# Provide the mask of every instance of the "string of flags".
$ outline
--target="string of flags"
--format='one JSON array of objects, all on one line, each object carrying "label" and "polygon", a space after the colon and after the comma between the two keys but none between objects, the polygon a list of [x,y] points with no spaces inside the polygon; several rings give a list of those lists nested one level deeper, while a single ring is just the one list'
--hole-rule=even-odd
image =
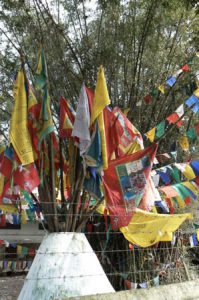
[{"label": "string of flags", "polygon": [[[152,143],[156,138],[158,138],[162,137],[165,132],[167,125],[176,123],[177,121],[177,126],[180,127],[183,125],[183,120],[178,120],[183,116],[184,112],[184,104],[181,104],[175,111],[164,120],[162,121],[153,128],[148,131],[145,135]],[[185,102],[185,103],[196,114],[199,110],[199,88],[197,88],[193,93]],[[186,135],[184,135],[188,137],[192,140],[194,140],[197,136],[199,132],[199,124],[197,123],[196,123],[193,128],[189,129]],[[183,147],[188,148],[186,146],[184,147],[183,144],[184,140],[185,142],[185,136],[181,143],[183,149]]]},{"label": "string of flags", "polygon": [[35,248],[31,247],[22,246],[22,245],[15,243],[12,242],[12,243],[9,242],[4,240],[0,240],[0,246],[6,245],[4,246],[7,248],[9,248],[10,247],[15,250],[15,253],[12,254],[16,254],[22,256],[20,257],[27,256],[34,257],[35,255]]},{"label": "string of flags", "polygon": [[30,268],[32,264],[32,260],[25,261],[19,260],[3,260],[5,261],[0,261],[0,272],[10,272],[8,271],[14,272],[29,271]]},{"label": "string of flags", "polygon": [[[165,83],[160,84],[158,87],[159,88],[153,88],[151,92],[148,94],[144,96],[144,101],[146,104],[150,104],[152,101],[152,99],[156,99],[159,93],[165,94],[166,89],[168,88],[172,88],[181,74],[190,71],[190,67],[191,61],[195,56],[199,57],[198,56],[197,52],[196,55],[192,57],[193,58],[189,60],[189,63],[187,63],[184,65],[166,80]],[[139,106],[138,104],[137,106]]]},{"label": "string of flags", "polygon": [[187,179],[188,180],[194,180],[197,184],[199,183],[198,179],[199,173],[199,160],[193,160],[189,162],[177,163],[170,164],[156,169],[152,170],[151,175],[155,185],[155,187],[159,187],[161,184],[164,185],[168,185],[172,182],[176,183],[180,183],[183,178]]}]

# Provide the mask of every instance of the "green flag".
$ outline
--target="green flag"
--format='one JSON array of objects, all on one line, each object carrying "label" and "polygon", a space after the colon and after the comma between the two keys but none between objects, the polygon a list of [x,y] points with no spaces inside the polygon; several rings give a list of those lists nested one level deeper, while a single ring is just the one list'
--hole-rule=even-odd
[{"label": "green flag", "polygon": [[190,128],[186,133],[187,137],[191,139],[191,140],[195,140],[197,136],[195,128],[193,127],[194,128]]},{"label": "green flag", "polygon": [[164,134],[165,130],[165,120],[161,122],[156,126],[156,137],[159,138]]}]

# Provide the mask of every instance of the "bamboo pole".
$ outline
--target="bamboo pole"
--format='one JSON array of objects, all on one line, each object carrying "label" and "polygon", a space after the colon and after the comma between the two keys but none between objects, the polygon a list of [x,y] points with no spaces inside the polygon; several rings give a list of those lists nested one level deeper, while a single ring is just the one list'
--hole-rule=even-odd
[{"label": "bamboo pole", "polygon": [[54,152],[52,138],[53,137],[49,136],[48,141],[49,152],[50,168],[50,179],[51,189],[50,187],[51,193],[51,198],[53,203],[53,207],[54,217],[53,216],[54,221],[55,231],[58,232],[59,230],[59,225],[57,212],[56,197],[55,177],[55,173],[54,156]]}]

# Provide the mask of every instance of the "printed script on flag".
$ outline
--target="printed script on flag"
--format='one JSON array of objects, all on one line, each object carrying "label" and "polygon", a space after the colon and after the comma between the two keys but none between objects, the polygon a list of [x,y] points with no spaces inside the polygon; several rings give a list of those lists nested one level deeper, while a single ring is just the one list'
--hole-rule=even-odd
[{"label": "printed script on flag", "polygon": [[111,161],[108,169],[104,171],[103,182],[105,190],[105,195],[113,229],[119,228],[123,226],[127,226],[131,219],[133,213],[136,207],[139,207],[147,185],[149,176],[157,148],[156,144],[148,148],[122,158]]}]

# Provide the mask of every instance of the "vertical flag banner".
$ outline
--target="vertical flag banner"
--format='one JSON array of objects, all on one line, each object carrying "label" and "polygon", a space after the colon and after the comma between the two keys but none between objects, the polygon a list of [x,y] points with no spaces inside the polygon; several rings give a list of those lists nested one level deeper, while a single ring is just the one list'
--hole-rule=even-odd
[{"label": "vertical flag banner", "polygon": [[70,105],[68,100],[67,100],[63,97],[61,97],[60,102],[60,115],[59,132],[59,136],[62,138],[71,138],[72,132],[76,114],[71,105]]},{"label": "vertical flag banner", "polygon": [[134,209],[138,207],[143,196],[147,185],[149,176],[154,158],[156,153],[157,147],[156,143],[150,147],[144,150],[142,150],[130,155],[111,161],[108,169],[104,171],[103,182],[105,191],[105,195],[113,229],[119,228],[123,226],[127,226],[131,219]]},{"label": "vertical flag banner", "polygon": [[81,155],[85,153],[89,146],[91,141],[90,132],[89,127],[90,129],[90,118],[89,103],[86,91],[85,85],[83,84],[80,92],[76,115],[75,119],[74,126],[72,133],[72,136],[79,138],[79,142],[80,154]]},{"label": "vertical flag banner", "polygon": [[22,164],[25,165],[34,162],[34,155],[33,151],[30,137],[27,124],[28,119],[27,96],[25,86],[25,78],[24,73],[21,69],[17,75],[17,77],[14,86],[14,98],[15,102],[11,120],[10,133],[10,141],[14,148]]},{"label": "vertical flag banner", "polygon": [[104,122],[103,111],[106,106],[110,104],[110,101],[104,73],[104,70],[102,66],[100,66],[98,74],[96,86],[95,90],[93,103],[91,115],[91,119],[90,124],[92,125],[97,118],[98,122],[100,134],[101,140],[102,153],[103,167],[103,168],[107,170],[108,164],[107,152],[106,145],[106,140]]},{"label": "vertical flag banner", "polygon": [[35,85],[37,89],[38,90],[42,92],[42,99],[40,117],[40,129],[38,134],[39,138],[39,148],[44,138],[54,130],[54,127],[52,119],[50,104],[50,97],[48,91],[48,81],[47,68],[45,58],[44,50],[43,48],[40,50],[38,64],[36,72],[35,81]]}]

